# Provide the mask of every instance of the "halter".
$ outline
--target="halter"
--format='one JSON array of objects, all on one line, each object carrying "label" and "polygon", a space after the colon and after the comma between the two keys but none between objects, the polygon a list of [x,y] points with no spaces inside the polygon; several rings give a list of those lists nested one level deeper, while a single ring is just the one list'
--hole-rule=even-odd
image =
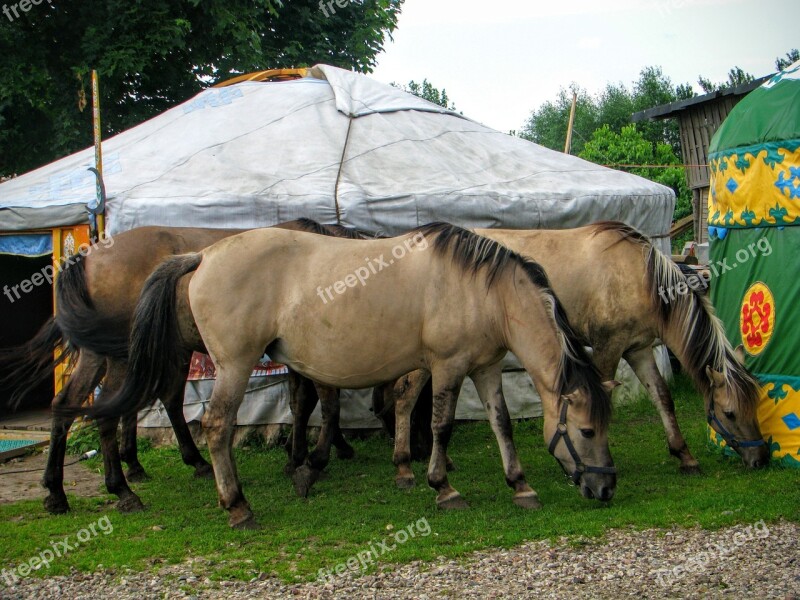
[{"label": "halter", "polygon": [[565,400],[562,404],[559,421],[556,431],[550,443],[548,450],[555,457],[554,450],[562,438],[575,464],[575,470],[571,475],[567,472],[560,460],[558,461],[565,473],[571,480],[574,485],[578,485],[583,474],[584,473],[616,474],[616,467],[602,467],[585,465],[581,460],[568,434],[566,422],[567,410],[570,403]]},{"label": "halter", "polygon": [[707,414],[707,423],[717,434],[721,436],[728,446],[735,450],[739,448],[756,447],[767,444],[763,439],[739,441],[724,427],[715,414],[715,407],[712,390],[712,396],[710,401],[709,410]]}]

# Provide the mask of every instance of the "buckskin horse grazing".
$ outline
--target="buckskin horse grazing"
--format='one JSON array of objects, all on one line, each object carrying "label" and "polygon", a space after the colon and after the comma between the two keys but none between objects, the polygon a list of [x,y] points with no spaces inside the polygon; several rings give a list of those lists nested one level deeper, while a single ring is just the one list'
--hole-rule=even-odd
[{"label": "buckskin horse grazing", "polygon": [[[132,325],[129,368],[120,393],[85,411],[99,418],[122,413],[145,397],[158,396],[180,364],[172,359],[178,338],[200,334],[216,366],[217,378],[203,425],[211,453],[220,504],[229,511],[231,527],[255,527],[255,519],[242,491],[231,453],[234,423],[253,361],[264,352],[307,377],[332,387],[367,388],[422,367],[432,372],[434,399],[432,426],[433,448],[427,480],[437,492],[437,505],[443,508],[462,508],[466,503],[448,481],[445,463],[458,392],[466,374],[472,378],[485,405],[500,448],[507,483],[514,489],[514,503],[531,509],[540,506],[536,492],[527,484],[512,440],[510,420],[502,394],[499,361],[509,348],[516,354],[541,391],[545,415],[545,438],[556,440],[554,455],[587,497],[610,500],[617,481],[606,439],[611,402],[599,374],[574,334],[542,268],[494,242],[448,224],[431,224],[399,238],[358,242],[266,228],[227,238],[200,252],[168,258],[146,282]],[[264,263],[282,266],[268,273],[258,267]]]},{"label": "buckskin horse grazing", "polygon": [[[11,367],[9,379],[17,386],[11,403],[18,406],[29,389],[44,377],[52,377],[54,365],[70,357],[75,367],[64,387],[52,402],[53,408],[81,405],[105,375],[104,394],[112,395],[122,382],[126,366],[130,326],[135,306],[146,278],[165,257],[178,253],[196,251],[243,230],[190,228],[142,227],[113,236],[112,244],[96,246],[88,255],[65,267],[57,281],[57,316],[46,322],[35,338],[22,347],[0,350],[0,360]],[[116,435],[118,419],[99,420],[106,487],[109,492],[119,497],[118,509],[123,512],[140,510],[143,504],[126,482],[143,480],[147,476],[137,458],[136,435],[136,412],[127,411],[123,416],[122,448],[118,448]],[[202,346],[189,342],[176,350],[181,366],[171,383],[164,382],[162,401],[175,433],[184,463],[195,468],[195,477],[212,477],[212,470],[195,445],[183,415],[183,391],[192,350],[202,350]],[[68,512],[69,506],[63,487],[63,469],[66,447],[66,437],[73,419],[54,409],[49,453],[43,483],[49,492],[44,501],[45,509],[54,514]],[[308,218],[276,225],[280,228],[348,238],[357,237],[351,230],[334,226],[322,226]],[[297,430],[305,427],[316,399],[313,386],[301,378],[291,377],[292,386],[314,401],[308,406],[295,407]],[[292,458],[302,464],[307,454],[304,435],[292,437]],[[335,426],[330,432],[340,457],[352,457],[352,450]],[[335,390],[319,388],[319,393],[328,395],[327,407],[339,399]],[[121,460],[128,464],[127,481],[122,469]],[[59,357],[52,359],[62,345],[66,345]]]},{"label": "buckskin horse grazing", "polygon": [[[758,391],[755,381],[730,345],[707,297],[689,287],[677,266],[637,231],[619,222],[603,222],[568,230],[517,230],[477,229],[476,233],[498,241],[509,248],[540,263],[546,270],[554,290],[563,304],[571,324],[593,349],[593,358],[604,378],[612,377],[621,358],[625,358],[648,391],[659,411],[667,436],[669,451],[680,460],[680,470],[689,473],[698,471],[698,463],[689,450],[677,422],[669,389],[658,370],[652,352],[653,345],[658,337],[672,350],[703,395],[708,423],[740,454],[747,467],[759,467],[768,464],[769,452],[761,436],[756,413]],[[420,370],[386,386],[394,387],[396,424],[394,461],[398,468],[397,483],[399,487],[413,486],[413,474],[410,468],[409,419],[420,389],[430,375]],[[376,400],[392,402],[385,390],[376,390]],[[376,414],[388,415],[391,408],[378,404]]]}]

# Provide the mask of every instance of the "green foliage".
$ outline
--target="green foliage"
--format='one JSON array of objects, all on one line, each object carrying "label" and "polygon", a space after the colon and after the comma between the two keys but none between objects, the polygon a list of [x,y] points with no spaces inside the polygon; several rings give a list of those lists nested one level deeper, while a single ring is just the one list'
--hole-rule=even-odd
[{"label": "green foliage", "polygon": [[616,408],[608,438],[619,474],[617,493],[610,504],[584,499],[565,479],[556,461],[547,452],[540,418],[515,424],[514,438],[529,480],[543,502],[542,510],[525,511],[513,505],[503,479],[497,443],[487,422],[459,424],[454,430],[449,453],[458,468],[449,477],[472,507],[464,511],[436,510],[433,492],[425,483],[425,464],[413,464],[418,486],[410,490],[397,490],[393,484],[390,443],[383,436],[353,441],[357,456],[351,461],[331,460],[327,477],[318,481],[307,499],[299,500],[282,470],[287,457],[283,449],[234,452],[245,493],[264,530],[230,531],[212,480],[194,479],[175,448],[156,449],[140,457],[152,480],[133,485],[149,510],[133,514],[117,514],[109,497],[79,498],[68,490],[72,511],[66,515],[48,516],[38,500],[0,505],[0,564],[19,565],[55,540],[71,535],[106,514],[114,527],[112,534],[88,541],[30,576],[39,577],[94,571],[101,562],[106,569],[148,571],[161,564],[174,564],[203,557],[208,560],[191,562],[199,583],[185,583],[187,595],[203,595],[203,577],[248,580],[263,572],[290,581],[314,579],[320,568],[328,569],[389,536],[388,524],[396,531],[425,518],[432,534],[413,538],[378,559],[378,568],[420,560],[461,557],[480,549],[512,547],[526,540],[601,538],[611,528],[719,527],[782,519],[800,521],[800,471],[792,469],[745,470],[740,460],[722,457],[706,447],[703,400],[683,376],[670,387],[681,427],[689,446],[702,465],[702,474],[690,477],[678,473],[678,462],[667,454],[660,416],[647,399]]},{"label": "green foliage", "polygon": [[393,82],[389,85],[395,87],[431,102],[449,110],[457,111],[455,105],[448,96],[444,87],[441,91],[430,83],[426,78],[421,84],[411,80],[407,85],[403,86]]},{"label": "green foliage", "polygon": [[36,6],[16,20],[0,24],[0,158],[0,176],[23,172],[92,144],[91,109],[79,110],[79,99],[91,102],[90,69],[99,70],[104,136],[115,134],[183,101],[212,84],[246,72],[270,68],[300,67],[322,62],[363,72],[371,71],[388,35],[395,29],[403,0],[368,0],[352,2],[326,16],[316,0],[187,0],[179,3],[169,0],[108,0],[99,4],[78,0],[61,0]]},{"label": "green foliage", "polygon": [[[586,143],[580,157],[593,162],[623,169],[672,188],[676,195],[676,206],[673,219],[679,219],[692,213],[691,193],[686,184],[685,171],[681,161],[667,143],[652,144],[635,125],[631,124],[623,127],[619,133],[614,132],[609,125],[604,125],[595,131],[590,141]],[[645,166],[628,167],[623,165],[647,165]]]},{"label": "green foliage", "polygon": [[777,71],[781,71],[785,69],[792,64],[800,59],[800,50],[797,49],[793,49],[787,52],[785,57],[777,57],[775,63]]},{"label": "green foliage", "polygon": [[754,80],[753,75],[736,66],[729,71],[728,78],[725,82],[717,83],[712,82],[707,78],[700,76],[698,78],[698,83],[705,93],[710,93],[715,91],[724,90],[748,83]]},{"label": "green foliage", "polygon": [[520,137],[554,150],[562,151],[565,144],[573,93],[577,94],[575,117],[573,126],[572,153],[580,153],[586,140],[590,138],[592,133],[599,125],[598,109],[594,101],[587,91],[573,83],[569,90],[561,89],[556,100],[546,102],[531,114],[530,118],[523,126],[519,133]]},{"label": "green foliage", "polygon": [[67,454],[80,455],[91,450],[101,451],[99,431],[95,424],[90,422],[76,422],[72,427],[67,442]]}]

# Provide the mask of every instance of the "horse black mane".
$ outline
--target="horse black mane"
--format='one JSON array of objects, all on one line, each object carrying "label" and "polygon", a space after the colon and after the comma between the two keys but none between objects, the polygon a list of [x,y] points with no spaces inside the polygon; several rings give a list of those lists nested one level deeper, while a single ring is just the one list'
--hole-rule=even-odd
[{"label": "horse black mane", "polygon": [[495,241],[449,223],[436,222],[414,229],[430,240],[434,251],[443,256],[449,255],[457,266],[474,277],[480,272],[485,272],[487,289],[491,287],[506,273],[517,268],[521,269],[541,292],[543,299],[551,308],[557,330],[561,338],[562,356],[559,378],[559,397],[567,394],[578,388],[586,388],[591,398],[591,419],[596,427],[606,428],[612,414],[610,398],[602,385],[600,374],[585,348],[585,341],[580,338],[570,324],[563,306],[553,291],[545,271],[538,263],[526,258]]}]

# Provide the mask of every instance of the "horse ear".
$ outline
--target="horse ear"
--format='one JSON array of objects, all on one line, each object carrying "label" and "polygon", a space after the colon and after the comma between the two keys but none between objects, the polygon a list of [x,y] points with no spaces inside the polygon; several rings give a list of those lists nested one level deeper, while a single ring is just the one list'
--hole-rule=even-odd
[{"label": "horse ear", "polygon": [[724,375],[720,372],[716,371],[709,366],[711,365],[706,365],[706,374],[712,387],[723,387],[725,384],[725,380]]},{"label": "horse ear", "polygon": [[745,363],[745,354],[743,345],[739,344],[734,350],[734,355],[739,364],[743,366]]},{"label": "horse ear", "polygon": [[561,396],[561,400],[570,404],[572,404],[573,401],[577,399],[578,395],[578,394],[577,390],[574,391],[567,394],[562,394]]},{"label": "horse ear", "polygon": [[611,381],[606,381],[602,383],[603,388],[609,393],[611,393],[614,389],[622,384],[621,382],[614,380],[609,380]]}]

